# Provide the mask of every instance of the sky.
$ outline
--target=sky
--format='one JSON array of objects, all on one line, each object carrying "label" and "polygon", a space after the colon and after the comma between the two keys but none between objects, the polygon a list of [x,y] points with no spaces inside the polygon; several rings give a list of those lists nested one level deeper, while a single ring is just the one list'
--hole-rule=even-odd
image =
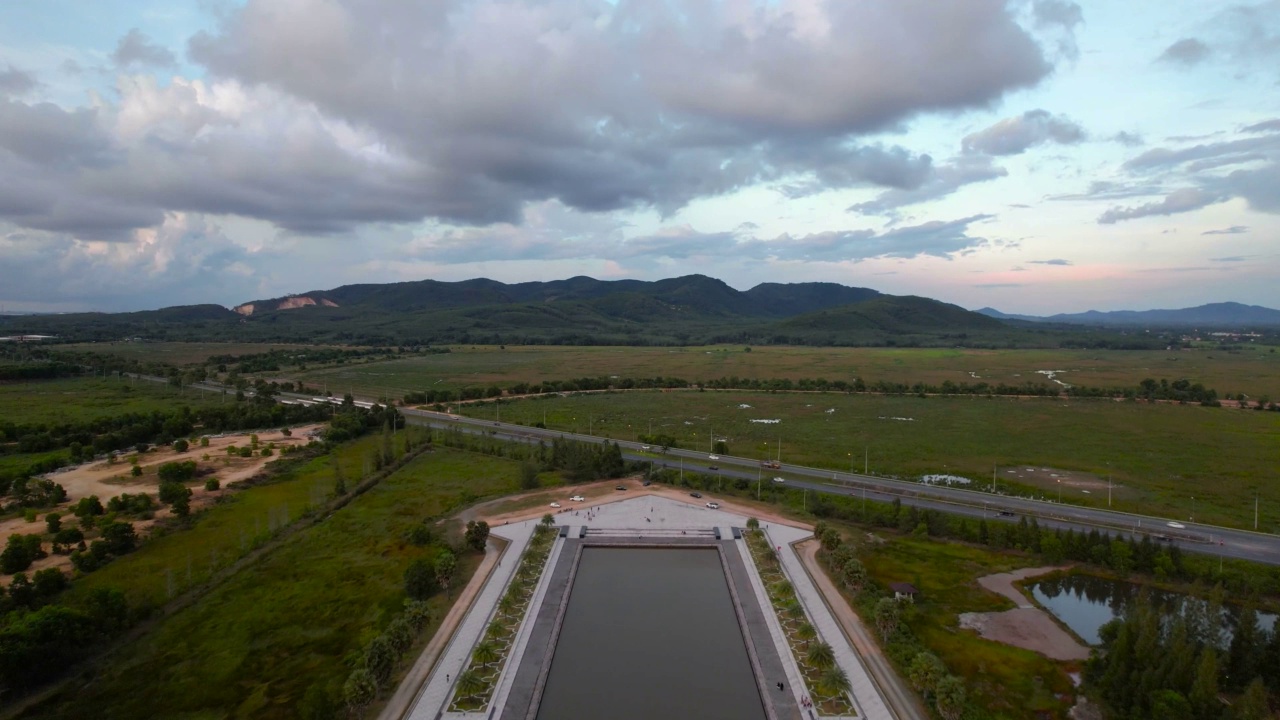
[{"label": "sky", "polygon": [[0,4],[0,308],[6,311],[134,310],[195,303],[233,304],[350,284],[486,277],[510,283],[573,277],[658,279],[701,272],[744,290],[762,282],[832,282],[1022,314],[1184,307],[1223,301],[1280,306],[1280,0],[1235,3],[1204,0],[964,0],[196,0],[46,0]]}]

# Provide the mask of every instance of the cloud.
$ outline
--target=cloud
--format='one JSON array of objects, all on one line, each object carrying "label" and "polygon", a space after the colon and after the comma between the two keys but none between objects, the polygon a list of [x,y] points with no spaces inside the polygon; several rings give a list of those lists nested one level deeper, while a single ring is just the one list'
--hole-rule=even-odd
[{"label": "cloud", "polygon": [[975,284],[970,287],[981,289],[990,289],[1013,288],[1023,287],[1026,285],[1022,283],[986,283],[982,284]]},{"label": "cloud", "polygon": [[34,76],[29,72],[18,69],[9,64],[5,69],[0,70],[0,97],[9,96],[20,96],[30,92],[39,85]]},{"label": "cloud", "polygon": [[1161,216],[1193,211],[1219,201],[1223,198],[1196,188],[1184,188],[1170,193],[1161,201],[1126,208],[1117,206],[1105,211],[1098,219],[1099,224],[1113,224],[1119,221],[1151,216]]},{"label": "cloud", "polygon": [[1270,132],[1280,132],[1280,118],[1276,118],[1253,124],[1242,128],[1241,132],[1253,133]]},{"label": "cloud", "polygon": [[1062,144],[1075,144],[1083,140],[1086,134],[1082,127],[1064,116],[1054,116],[1042,109],[1036,109],[1002,121],[965,137],[961,143],[965,153],[981,153],[998,156],[1019,154],[1036,145],[1051,142]]},{"label": "cloud", "polygon": [[1247,232],[1249,228],[1246,226],[1235,225],[1227,228],[1215,230],[1205,231],[1200,234],[1204,235],[1219,235],[1242,234]]},{"label": "cloud", "polygon": [[1158,61],[1190,66],[1198,64],[1207,58],[1211,52],[1209,46],[1195,38],[1184,38],[1175,42],[1165,49],[1163,53],[1159,56]]},{"label": "cloud", "polygon": [[1280,149],[1280,134],[1269,134],[1258,137],[1252,137],[1220,142],[1199,144],[1189,147],[1177,149],[1163,148],[1153,148],[1127,161],[1122,167],[1130,172],[1160,170],[1176,167],[1189,162],[1210,160],[1215,167],[1232,162],[1246,162],[1256,158],[1259,152],[1274,152]]},{"label": "cloud", "polygon": [[746,227],[730,232],[703,233],[687,225],[668,227],[648,235],[624,237],[624,226],[609,216],[581,214],[553,201],[531,206],[520,223],[503,223],[481,228],[447,228],[417,236],[404,251],[409,258],[444,264],[461,264],[496,261],[586,258],[648,264],[660,259],[689,260],[724,258],[802,262],[854,262],[877,258],[950,257],[986,244],[988,240],[968,234],[969,226],[993,218],[989,215],[977,215],[949,221],[933,221],[878,233],[869,229],[822,232],[796,236],[785,233],[772,238],[759,238]]},{"label": "cloud", "polygon": [[1123,145],[1132,147],[1144,145],[1144,141],[1141,135],[1125,131],[1121,131],[1111,137],[1114,141]]},{"label": "cloud", "polygon": [[1038,260],[1026,261],[1030,264],[1048,265],[1057,266],[1072,266],[1073,264],[1071,261],[1063,259],[1052,259],[1048,260]]},{"label": "cloud", "polygon": [[171,68],[176,66],[176,56],[169,50],[151,41],[149,37],[135,27],[119,39],[111,58],[117,67],[123,68],[136,67]]},{"label": "cloud", "polygon": [[965,185],[983,182],[1007,176],[1007,172],[1004,168],[994,165],[988,156],[961,156],[943,165],[933,167],[927,178],[913,188],[896,188],[885,191],[872,200],[850,206],[846,211],[874,215],[893,215],[897,208],[928,201],[949,195]]},{"label": "cloud", "polygon": [[1229,257],[1210,258],[1210,262],[1232,263],[1239,262],[1243,262],[1247,260],[1247,256],[1227,256]]}]

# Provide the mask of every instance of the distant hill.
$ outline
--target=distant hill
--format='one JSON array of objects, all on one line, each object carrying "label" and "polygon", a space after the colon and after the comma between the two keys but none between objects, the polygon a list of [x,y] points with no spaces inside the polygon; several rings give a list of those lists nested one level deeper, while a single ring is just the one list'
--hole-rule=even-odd
[{"label": "distant hill", "polygon": [[52,334],[68,340],[107,340],[131,337],[160,340],[319,342],[368,345],[465,344],[672,345],[707,343],[936,346],[977,345],[987,347],[1128,346],[1148,341],[1092,329],[1069,330],[1020,322],[1021,327],[930,298],[889,296],[871,289],[828,283],[764,283],[742,292],[718,279],[696,274],[654,281],[596,279],[582,276],[554,281],[509,284],[482,278],[456,282],[429,280],[396,283],[351,285],[247,302],[231,310],[214,305],[179,307],[136,313],[0,318],[0,334]]},{"label": "distant hill", "polygon": [[1254,327],[1280,327],[1280,311],[1260,306],[1227,302],[1180,309],[1139,311],[1090,311],[1082,313],[1035,316],[1006,314],[989,307],[980,309],[975,312],[998,319],[1073,324],[1125,326],[1243,328]]}]

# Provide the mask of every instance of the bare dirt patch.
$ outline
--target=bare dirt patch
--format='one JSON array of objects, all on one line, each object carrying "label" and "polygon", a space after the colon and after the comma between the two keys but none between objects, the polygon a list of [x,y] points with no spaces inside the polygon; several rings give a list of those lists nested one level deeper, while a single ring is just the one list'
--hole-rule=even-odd
[{"label": "bare dirt patch", "polygon": [[998,474],[1000,480],[1012,481],[1024,485],[1041,489],[1045,494],[1045,498],[1055,499],[1060,491],[1064,500],[1090,495],[1106,499],[1109,483],[1113,499],[1137,497],[1138,493],[1133,489],[1096,474],[1048,467],[1020,465],[1019,466],[1002,468]]},{"label": "bare dirt patch", "polygon": [[1064,569],[1060,567],[1040,567],[990,575],[979,578],[978,582],[984,588],[1008,598],[1020,607],[1012,610],[990,613],[964,613],[959,616],[959,626],[975,630],[984,638],[1037,652],[1053,660],[1076,661],[1088,659],[1089,649],[1056,623],[1048,613],[1034,605],[1015,583],[1028,578]]}]

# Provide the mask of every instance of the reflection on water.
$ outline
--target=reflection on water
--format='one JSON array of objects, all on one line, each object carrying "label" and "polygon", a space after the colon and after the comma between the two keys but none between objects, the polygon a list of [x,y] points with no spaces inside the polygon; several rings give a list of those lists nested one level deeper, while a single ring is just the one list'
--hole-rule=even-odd
[{"label": "reflection on water", "polygon": [[[1071,575],[1039,581],[1029,587],[1036,600],[1091,646],[1100,644],[1099,629],[1106,623],[1122,615],[1126,607],[1136,600],[1143,587],[1133,583],[1085,575]],[[1188,598],[1184,594],[1145,588],[1154,605],[1172,611],[1185,599],[1189,602],[1205,602]],[[1223,610],[1224,638],[1229,639],[1238,619],[1239,608],[1227,605]],[[1269,631],[1275,623],[1276,615],[1258,611],[1258,624]]]}]

